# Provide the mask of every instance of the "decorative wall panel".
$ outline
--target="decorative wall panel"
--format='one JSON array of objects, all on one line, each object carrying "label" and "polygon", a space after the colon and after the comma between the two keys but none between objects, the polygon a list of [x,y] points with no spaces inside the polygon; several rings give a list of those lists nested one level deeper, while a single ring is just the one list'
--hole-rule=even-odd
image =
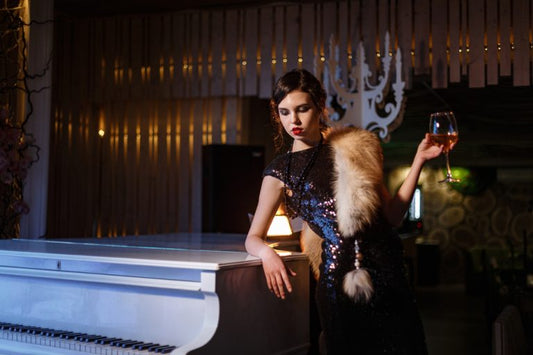
[{"label": "decorative wall panel", "polygon": [[[531,82],[532,40],[531,20],[532,0],[387,0],[373,1],[349,0],[299,4],[278,4],[252,7],[155,14],[56,19],[53,146],[51,159],[50,234],[57,236],[114,235],[175,231],[200,231],[201,191],[195,177],[199,175],[201,145],[208,143],[243,143],[242,116],[243,98],[249,96],[268,98],[274,80],[284,72],[295,67],[304,67],[318,74],[322,73],[324,60],[329,57],[328,44],[330,36],[335,36],[340,45],[341,75],[344,79],[354,63],[356,47],[363,42],[370,67],[378,77],[381,56],[393,54],[399,46],[403,59],[402,75],[409,89],[413,75],[426,75],[434,88],[445,88],[451,83],[467,81],[472,88],[497,84],[502,76],[512,76],[515,86],[529,86]],[[391,35],[391,53],[385,53],[382,47],[387,30]],[[102,139],[97,134],[100,127],[106,132]]]}]

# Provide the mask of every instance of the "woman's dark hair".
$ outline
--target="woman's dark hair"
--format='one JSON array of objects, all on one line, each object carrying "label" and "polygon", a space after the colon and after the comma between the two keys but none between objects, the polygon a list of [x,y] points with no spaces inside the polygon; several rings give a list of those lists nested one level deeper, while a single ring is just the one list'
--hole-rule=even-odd
[{"label": "woman's dark hair", "polygon": [[275,85],[270,103],[271,116],[274,129],[274,141],[276,149],[280,149],[283,145],[283,128],[279,118],[279,110],[278,112],[279,103],[291,92],[296,90],[308,93],[319,112],[323,113],[320,123],[321,132],[328,127],[325,115],[326,97],[326,93],[320,81],[315,76],[305,69],[293,69],[279,78]]}]

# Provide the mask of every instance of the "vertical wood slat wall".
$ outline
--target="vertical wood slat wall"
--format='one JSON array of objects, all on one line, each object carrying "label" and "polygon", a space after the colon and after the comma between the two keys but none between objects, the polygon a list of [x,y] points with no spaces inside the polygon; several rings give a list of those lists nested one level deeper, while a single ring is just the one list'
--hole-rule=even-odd
[{"label": "vertical wood slat wall", "polygon": [[[201,145],[212,143],[243,143],[243,104],[247,96],[269,97],[274,80],[287,70],[298,66],[321,74],[323,59],[329,56],[329,37],[334,35],[340,46],[341,76],[346,79],[359,43],[363,41],[369,68],[378,71],[386,30],[391,34],[391,52],[401,47],[403,62],[403,76],[409,88],[414,75],[428,75],[434,88],[445,88],[451,83],[467,81],[472,88],[496,84],[501,76],[512,76],[515,86],[531,85],[532,40],[531,20],[533,11],[533,0],[388,0],[372,1],[351,0],[318,3],[269,5],[238,9],[182,12],[80,19],[57,22],[54,95],[54,122],[49,211],[49,232],[56,236],[120,235],[201,230]],[[103,138],[97,135],[99,128],[105,132]]]}]

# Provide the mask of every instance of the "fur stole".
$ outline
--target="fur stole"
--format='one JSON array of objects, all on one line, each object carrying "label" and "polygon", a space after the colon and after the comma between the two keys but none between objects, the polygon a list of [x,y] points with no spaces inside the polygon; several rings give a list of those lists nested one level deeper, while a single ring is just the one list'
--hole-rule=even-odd
[{"label": "fur stole", "polygon": [[[383,161],[381,145],[376,135],[366,130],[351,127],[331,128],[326,135],[326,140],[331,145],[334,162],[334,178],[332,182],[333,190],[336,201],[336,208],[339,230],[343,238],[351,238],[355,237],[374,221],[381,204],[380,190],[383,177]],[[368,301],[373,294],[373,285],[368,271],[361,266],[362,254],[356,240],[356,258],[355,269],[347,274],[343,282],[344,291],[355,300]],[[322,248],[322,239],[307,226],[301,231],[301,243],[302,251],[308,255],[314,276],[318,279]]]},{"label": "fur stole", "polygon": [[303,253],[306,254],[309,260],[312,272],[316,280],[318,280],[320,273],[320,266],[322,262],[322,245],[323,239],[311,229],[307,223],[304,223],[303,227],[300,234],[300,246]]},{"label": "fur stole", "polygon": [[366,130],[349,127],[331,129],[327,137],[333,149],[335,177],[333,183],[334,195],[336,199],[336,205],[339,230],[343,237],[352,237],[374,221],[376,215],[381,205],[381,198],[380,191],[383,179],[383,161],[381,145],[376,135]]}]

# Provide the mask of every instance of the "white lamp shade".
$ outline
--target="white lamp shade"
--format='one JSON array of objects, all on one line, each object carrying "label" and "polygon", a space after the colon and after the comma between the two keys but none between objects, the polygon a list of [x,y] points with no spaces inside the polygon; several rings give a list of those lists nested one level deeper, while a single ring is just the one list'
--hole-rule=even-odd
[{"label": "white lamp shade", "polygon": [[291,225],[289,219],[286,215],[275,215],[266,235],[269,236],[288,236],[292,235],[292,230]]}]

